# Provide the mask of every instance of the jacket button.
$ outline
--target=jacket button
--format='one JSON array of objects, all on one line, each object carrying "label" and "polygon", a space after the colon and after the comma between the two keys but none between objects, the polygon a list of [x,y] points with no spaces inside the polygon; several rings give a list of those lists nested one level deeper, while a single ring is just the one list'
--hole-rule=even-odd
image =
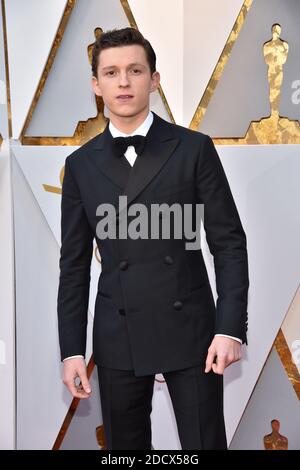
[{"label": "jacket button", "polygon": [[179,310],[181,310],[183,306],[183,303],[181,301],[177,300],[178,301],[175,301],[173,305],[174,309]]},{"label": "jacket button", "polygon": [[173,258],[171,256],[167,255],[168,256],[165,256],[164,260],[166,264],[170,265],[173,264]]},{"label": "jacket button", "polygon": [[121,261],[119,266],[121,270],[126,270],[128,267],[128,263],[125,259],[124,261]]}]

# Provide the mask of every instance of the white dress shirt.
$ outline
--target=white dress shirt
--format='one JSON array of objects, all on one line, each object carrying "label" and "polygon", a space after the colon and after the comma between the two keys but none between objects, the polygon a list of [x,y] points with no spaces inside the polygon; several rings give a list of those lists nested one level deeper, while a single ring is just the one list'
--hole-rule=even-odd
[{"label": "white dress shirt", "polygon": [[[153,115],[151,111],[149,111],[148,115],[141,125],[130,134],[127,134],[121,131],[114,126],[110,120],[109,123],[109,129],[113,137],[113,138],[118,137],[124,137],[136,135],[141,135],[146,136],[147,133],[153,121]],[[129,146],[124,154],[127,159],[129,163],[130,163],[132,167],[134,163],[137,156],[134,146]],[[222,336],[230,338],[242,343],[242,339],[223,334],[217,334],[214,336]],[[65,360],[77,357],[84,357],[81,355],[74,355],[76,356],[71,356],[64,359]]]}]

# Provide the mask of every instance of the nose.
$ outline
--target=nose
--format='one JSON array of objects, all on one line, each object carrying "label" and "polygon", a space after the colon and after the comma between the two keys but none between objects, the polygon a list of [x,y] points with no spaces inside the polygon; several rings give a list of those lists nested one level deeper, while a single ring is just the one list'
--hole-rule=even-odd
[{"label": "nose", "polygon": [[123,72],[121,72],[120,75],[119,86],[125,87],[129,85],[129,81],[128,79],[127,72],[125,71]]}]

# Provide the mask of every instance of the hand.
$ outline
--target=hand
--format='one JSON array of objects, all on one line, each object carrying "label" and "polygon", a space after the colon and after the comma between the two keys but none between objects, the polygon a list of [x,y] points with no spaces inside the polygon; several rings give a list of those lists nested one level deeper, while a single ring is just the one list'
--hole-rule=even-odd
[{"label": "hand", "polygon": [[[237,361],[241,359],[241,346],[240,342],[230,338],[219,336],[215,336],[209,348],[206,360],[206,364],[205,373],[207,373],[212,369],[214,373],[219,374],[223,374],[226,367],[232,363]],[[217,356],[216,363],[214,363],[215,356]]]},{"label": "hand", "polygon": [[[72,395],[74,397],[82,399],[83,398],[89,398],[91,394],[91,387],[89,382],[87,376],[86,366],[84,358],[70,358],[63,362],[64,366],[63,371],[63,383],[65,384]],[[81,382],[79,385],[76,385],[75,380],[77,378],[79,378]]]}]

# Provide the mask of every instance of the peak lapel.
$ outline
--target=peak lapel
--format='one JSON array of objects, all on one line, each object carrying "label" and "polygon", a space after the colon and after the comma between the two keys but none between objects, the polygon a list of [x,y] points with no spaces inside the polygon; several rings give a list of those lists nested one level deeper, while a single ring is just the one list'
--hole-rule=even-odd
[{"label": "peak lapel", "polygon": [[126,158],[120,158],[115,156],[113,152],[112,139],[108,124],[105,129],[97,138],[90,156],[97,169],[107,177],[122,190],[125,188],[132,168]]},{"label": "peak lapel", "polygon": [[179,142],[178,138],[174,136],[168,123],[166,122],[154,113],[154,120],[147,134],[147,142],[142,155],[137,157],[130,173],[128,181],[122,195],[127,195],[127,204],[122,209],[123,212],[127,207],[145,188],[158,173],[170,157],[175,149]]}]

